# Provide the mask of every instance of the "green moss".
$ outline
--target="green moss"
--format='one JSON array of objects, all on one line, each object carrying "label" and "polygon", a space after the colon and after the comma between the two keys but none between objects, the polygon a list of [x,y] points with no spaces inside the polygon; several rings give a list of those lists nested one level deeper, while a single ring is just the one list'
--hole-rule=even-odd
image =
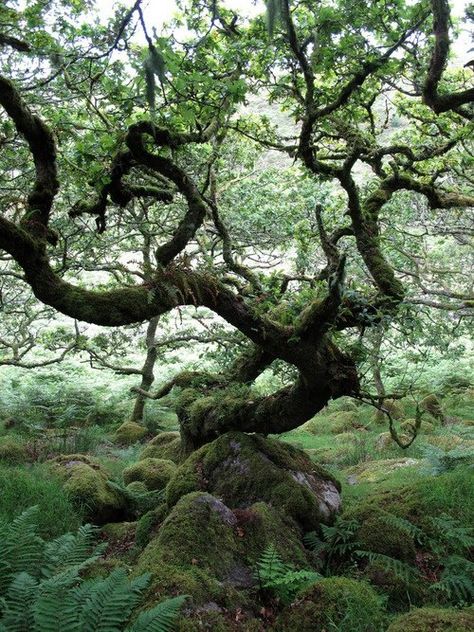
[{"label": "green moss", "polygon": [[369,563],[365,568],[362,575],[387,598],[387,608],[392,611],[403,610],[414,604],[420,604],[427,599],[429,586],[419,575],[409,576],[403,576],[397,573],[384,562],[378,560]]},{"label": "green moss", "polygon": [[140,480],[135,480],[137,481],[133,481],[126,486],[130,491],[135,492],[141,494],[145,493],[148,491],[147,487],[144,482]]},{"label": "green moss", "polygon": [[0,438],[0,461],[13,465],[23,463],[28,460],[28,454],[25,446],[21,441],[9,436]]},{"label": "green moss", "polygon": [[320,522],[330,520],[339,505],[339,483],[322,468],[314,464],[303,451],[283,442],[269,439],[258,435],[248,435],[237,432],[229,432],[195,452],[180,466],[168,485],[166,490],[168,506],[172,507],[180,497],[194,491],[207,491],[222,499],[230,508],[245,508],[259,501],[269,502],[292,517],[307,530],[315,529]]},{"label": "green moss", "polygon": [[395,520],[391,515],[384,512],[378,512],[377,514],[364,521],[357,534],[357,539],[362,550],[371,551],[395,558],[405,562],[413,563],[415,559],[415,545],[412,537],[406,528]]},{"label": "green moss", "polygon": [[237,520],[233,513],[218,499],[208,494],[195,493],[182,497],[163,523],[154,537],[140,556],[135,573],[152,572],[152,583],[151,588],[154,596],[168,596],[172,594],[190,594],[196,603],[205,603],[211,601],[218,601],[223,605],[231,603],[236,597],[237,593],[231,580],[232,576],[240,569],[239,546],[235,530]]},{"label": "green moss", "polygon": [[359,412],[356,410],[338,410],[329,414],[321,415],[323,414],[317,415],[311,420],[304,425],[305,429],[315,434],[322,434],[326,433],[339,434],[354,430],[364,425],[360,423]]},{"label": "green moss", "polygon": [[425,411],[431,415],[436,419],[440,421],[444,421],[444,415],[441,403],[437,396],[434,394],[430,394],[423,399],[420,404],[420,408]]},{"label": "green moss", "polygon": [[[413,433],[415,428],[416,420],[414,419],[407,419],[400,423],[400,428],[403,432],[407,432],[410,437]],[[434,432],[435,428],[434,424],[426,419],[422,419],[419,431],[424,434],[428,434]]]},{"label": "green moss", "polygon": [[455,470],[433,477],[423,478],[410,485],[375,493],[354,505],[344,514],[348,517],[354,517],[360,522],[369,519],[381,510],[406,519],[421,526],[430,518],[445,513],[458,520],[462,525],[471,526],[474,522],[474,487],[472,483],[472,467],[460,467]]},{"label": "green moss", "polygon": [[465,632],[474,629],[474,608],[459,610],[435,608],[420,608],[398,617],[390,625],[387,632]]},{"label": "green moss", "polygon": [[170,460],[178,464],[182,459],[181,440],[178,432],[163,432],[158,435],[148,442],[145,447],[140,456],[140,459],[151,457],[161,459]]},{"label": "green moss", "polygon": [[262,624],[261,620],[247,617],[242,611],[230,612],[222,612],[222,609],[217,608],[214,604],[215,612],[210,605],[208,609],[202,608],[191,614],[181,618],[176,625],[176,632],[201,632],[204,630],[212,630],[212,632],[262,632]]},{"label": "green moss", "polygon": [[129,421],[124,423],[116,430],[115,435],[115,441],[123,445],[131,445],[141,440],[147,433],[147,429],[143,426],[135,422]]},{"label": "green moss", "polygon": [[62,455],[49,462],[50,468],[64,480],[63,489],[71,500],[84,511],[86,518],[95,524],[102,524],[122,519],[126,513],[125,500],[119,492],[108,484],[108,477],[97,461],[83,455]]},{"label": "green moss", "polygon": [[179,500],[161,527],[157,536],[144,551],[139,561],[139,566],[144,570],[153,570],[158,564],[173,564],[179,567],[195,566],[213,575],[222,577],[232,563],[237,549],[235,541],[233,526],[237,523],[234,514],[219,500],[211,495],[196,492],[185,496]]},{"label": "green moss", "polygon": [[242,558],[251,569],[261,557],[262,553],[270,544],[275,547],[283,561],[291,563],[298,568],[306,568],[310,562],[308,558],[309,554],[302,544],[302,534],[296,523],[291,518],[284,514],[275,507],[263,502],[259,502],[246,509],[235,509],[234,513],[237,519],[236,531],[239,539]]},{"label": "green moss", "polygon": [[156,530],[166,517],[168,512],[167,506],[164,502],[156,508],[146,513],[139,519],[137,523],[135,540],[136,544],[139,548],[143,548],[148,544]]},{"label": "green moss", "polygon": [[[405,417],[405,410],[403,404],[399,400],[387,399],[383,403],[383,407],[388,411],[393,419],[401,419]],[[387,421],[388,418],[386,414],[382,411],[377,410],[375,414],[375,421],[379,423],[383,423]]]},{"label": "green moss", "polygon": [[159,490],[164,488],[167,484],[176,470],[176,466],[172,461],[160,459],[155,459],[150,457],[141,460],[124,469],[123,474],[123,479],[126,485],[134,481],[139,481],[143,482],[148,490]]},{"label": "green moss", "polygon": [[339,632],[377,632],[382,629],[384,615],[380,599],[375,592],[367,583],[343,577],[330,577],[317,582],[304,591],[290,607],[286,608],[278,619],[274,627],[275,632],[325,632],[333,629]]}]

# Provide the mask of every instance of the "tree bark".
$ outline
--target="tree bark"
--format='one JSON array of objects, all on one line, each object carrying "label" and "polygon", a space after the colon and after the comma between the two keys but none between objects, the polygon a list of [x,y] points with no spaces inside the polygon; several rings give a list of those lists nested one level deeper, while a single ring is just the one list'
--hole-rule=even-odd
[{"label": "tree bark", "polygon": [[[145,361],[141,370],[142,376],[139,388],[144,391],[149,391],[154,381],[154,367],[157,357],[157,349],[154,343],[159,319],[159,317],[154,317],[149,322],[146,333],[146,348],[147,348]],[[140,391],[137,391],[137,394],[131,418],[132,421],[139,423],[143,421],[146,399]]]}]

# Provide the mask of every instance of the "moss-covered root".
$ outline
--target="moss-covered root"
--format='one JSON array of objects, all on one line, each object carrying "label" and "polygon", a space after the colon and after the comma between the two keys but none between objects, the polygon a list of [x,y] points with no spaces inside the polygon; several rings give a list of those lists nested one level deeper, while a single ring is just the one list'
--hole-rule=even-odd
[{"label": "moss-covered root", "polygon": [[313,463],[303,451],[282,442],[265,438],[259,435],[248,435],[238,432],[229,432],[196,451],[180,466],[167,487],[167,502],[170,509],[185,494],[196,491],[206,491],[221,499],[230,508],[246,508],[257,502],[262,501],[270,504],[291,517],[305,530],[316,529],[321,522],[331,522],[340,505],[339,484],[331,475]]},{"label": "moss-covered root", "polygon": [[174,462],[168,460],[152,458],[145,458],[124,469],[123,474],[123,478],[126,485],[136,481],[143,482],[147,490],[159,490],[164,488],[172,477],[176,470],[176,466]]},{"label": "moss-covered root", "polygon": [[381,603],[381,599],[367,583],[343,577],[331,577],[320,580],[305,590],[297,600],[283,611],[272,629],[276,632],[326,632],[333,629],[339,632],[377,632],[381,630],[385,615]]},{"label": "moss-covered root", "polygon": [[426,608],[414,609],[410,613],[404,614],[396,618],[391,624],[386,632],[467,632],[474,629],[474,609],[473,607],[463,610],[434,608]]}]

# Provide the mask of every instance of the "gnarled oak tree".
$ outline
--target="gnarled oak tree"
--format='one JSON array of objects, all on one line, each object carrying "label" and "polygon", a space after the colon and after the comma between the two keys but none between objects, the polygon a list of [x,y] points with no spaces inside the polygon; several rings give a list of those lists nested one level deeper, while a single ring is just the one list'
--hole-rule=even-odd
[{"label": "gnarled oak tree", "polygon": [[[452,30],[448,0],[385,3],[342,0],[335,2],[267,0],[267,18],[242,19],[214,0],[186,2],[185,34],[152,37],[139,1],[119,11],[107,27],[83,21],[88,2],[30,2],[22,13],[9,6],[0,9],[2,138],[3,176],[15,183],[14,194],[2,196],[0,247],[15,261],[38,300],[77,320],[112,327],[147,321],[185,305],[205,306],[248,338],[248,347],[224,375],[182,373],[152,396],[162,397],[176,385],[184,387],[179,413],[184,443],[189,450],[230,429],[276,434],[303,424],[331,399],[360,392],[356,361],[343,343],[343,332],[375,326],[386,314],[396,314],[405,297],[405,282],[385,252],[380,217],[400,191],[417,200],[421,195],[431,210],[473,207],[472,142],[474,89],[471,69],[449,69]],[[227,143],[248,139],[297,161],[304,181],[330,195],[315,204],[313,242],[319,241],[326,263],[320,270],[298,275],[281,266],[269,276],[260,265],[251,266],[239,234],[230,227],[220,206],[221,158]],[[67,231],[77,218],[95,217],[99,234],[106,234],[111,216],[124,257],[128,253],[126,213],[144,203],[146,224],[153,228],[143,275],[124,284],[115,281],[106,288],[88,286],[71,261],[79,262],[88,247],[67,248],[81,238]],[[246,388],[277,359],[296,368],[294,383],[267,397],[253,398]],[[246,116],[242,103],[258,98],[283,107],[291,120],[289,135],[254,114]],[[348,282],[355,260],[364,270],[365,282],[354,287]],[[342,201],[341,222],[327,218],[332,198]],[[134,43],[133,34],[143,32],[145,49]],[[354,244],[348,260],[342,245]],[[395,113],[401,121],[398,130],[392,124]],[[287,304],[292,317],[282,317]]]}]

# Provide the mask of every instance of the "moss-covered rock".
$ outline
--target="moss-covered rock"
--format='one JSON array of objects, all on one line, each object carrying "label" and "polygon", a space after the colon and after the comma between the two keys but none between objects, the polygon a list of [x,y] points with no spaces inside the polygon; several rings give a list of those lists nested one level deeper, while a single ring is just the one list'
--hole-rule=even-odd
[{"label": "moss-covered rock", "polygon": [[[400,400],[386,399],[383,403],[383,408],[387,410],[390,414],[393,419],[397,420],[402,419],[406,416],[404,407]],[[387,415],[383,411],[377,410],[375,414],[375,421],[378,423],[384,423],[387,419]]]},{"label": "moss-covered rock", "polygon": [[474,608],[461,610],[434,608],[419,608],[398,617],[392,622],[388,628],[387,632],[467,632],[474,629]]},{"label": "moss-covered rock", "polygon": [[162,503],[162,504],[141,516],[137,523],[135,539],[136,545],[140,548],[144,548],[149,543],[159,526],[164,520],[168,513],[168,509],[166,503]]},{"label": "moss-covered rock", "polygon": [[[384,432],[379,435],[376,439],[375,444],[375,449],[380,452],[390,448],[398,446],[391,436],[390,432]],[[398,436],[400,440],[405,444],[409,442],[412,435],[409,433],[402,432],[398,432]]]},{"label": "moss-covered rock", "polygon": [[177,621],[175,628],[177,632],[201,632],[208,630],[214,632],[263,632],[264,628],[261,620],[253,618],[251,615],[247,615],[240,610],[233,612],[224,611],[214,603],[209,603],[205,607],[196,609],[191,613]]},{"label": "moss-covered rock", "polygon": [[296,568],[307,568],[310,561],[309,556],[311,555],[303,545],[301,532],[294,520],[275,507],[263,502],[258,502],[246,509],[235,509],[233,513],[236,517],[237,521],[235,530],[241,550],[241,557],[249,567],[253,568],[261,557],[262,553],[270,544],[275,547],[279,555],[284,562],[293,564]]},{"label": "moss-covered rock", "polygon": [[124,497],[113,487],[109,484],[107,474],[95,459],[82,455],[62,455],[48,462],[51,468],[64,482],[63,489],[75,504],[81,507],[85,512],[86,519],[96,524],[102,524],[122,520],[126,515],[126,505]]},{"label": "moss-covered rock", "polygon": [[170,460],[178,464],[182,459],[182,449],[180,436],[178,432],[162,432],[147,443],[140,455],[140,459],[147,458],[154,458]]},{"label": "moss-covered rock", "polygon": [[435,394],[428,394],[420,403],[420,408],[431,415],[440,422],[444,422],[444,414],[441,402]]},{"label": "moss-covered rock", "polygon": [[168,485],[166,490],[168,506],[172,507],[183,495],[196,491],[207,491],[222,499],[225,504],[232,508],[246,508],[259,501],[268,502],[293,518],[299,524],[308,530],[316,528],[320,522],[330,522],[340,506],[340,485],[329,473],[313,463],[305,452],[281,441],[265,438],[259,435],[248,435],[237,432],[229,432],[196,451],[180,466]]},{"label": "moss-covered rock", "polygon": [[380,599],[372,588],[367,583],[343,577],[330,577],[318,581],[303,592],[293,604],[285,609],[278,619],[273,628],[274,632],[326,632],[331,629],[341,632],[377,632],[382,629],[384,615]]},{"label": "moss-covered rock", "polygon": [[366,426],[361,422],[359,412],[356,408],[356,410],[336,410],[332,412],[322,411],[316,415],[302,426],[303,429],[313,434],[319,435],[331,433],[336,434],[362,429]]},{"label": "moss-covered rock", "polygon": [[140,480],[135,480],[126,485],[126,486],[132,493],[143,494],[147,493],[148,489],[144,482]]},{"label": "moss-covered rock", "polygon": [[357,533],[357,540],[362,550],[378,553],[409,563],[413,563],[416,555],[415,546],[413,538],[406,526],[394,516],[385,512],[381,511],[364,521]]},{"label": "moss-covered rock", "polygon": [[424,463],[421,459],[407,458],[400,458],[398,459],[381,459],[362,463],[347,470],[347,474],[352,479],[353,484],[360,483],[376,483],[387,479],[392,473],[401,468],[410,467],[422,467]]},{"label": "moss-covered rock", "polygon": [[122,445],[131,445],[141,440],[147,433],[147,429],[143,426],[135,422],[131,421],[127,421],[122,424],[115,432],[115,441]]},{"label": "moss-covered rock", "polygon": [[139,574],[146,572],[152,572],[152,589],[154,594],[163,597],[172,594],[190,594],[195,604],[217,601],[224,606],[232,603],[237,593],[231,579],[241,573],[247,580],[251,574],[249,570],[245,568],[240,560],[238,537],[235,530],[237,519],[233,512],[218,499],[206,493],[193,493],[185,496],[179,500],[139,558],[135,573]]},{"label": "moss-covered rock", "polygon": [[[414,432],[416,425],[416,419],[411,418],[405,420],[400,423],[400,429],[404,432],[411,436]],[[435,431],[435,425],[431,422],[426,419],[422,419],[418,433],[429,434]]]},{"label": "moss-covered rock", "polygon": [[23,463],[28,460],[28,453],[24,444],[18,439],[10,436],[0,438],[0,462],[8,463],[13,465]]},{"label": "moss-covered rock", "polygon": [[108,542],[108,547],[105,554],[107,558],[121,559],[128,562],[133,560],[134,556],[135,544],[136,522],[118,522],[116,523],[109,523],[103,526],[101,530],[104,538]]},{"label": "moss-covered rock", "polygon": [[376,560],[368,563],[363,570],[363,577],[369,581],[381,593],[387,597],[387,608],[392,611],[406,610],[409,606],[422,604],[428,595],[429,586],[427,582],[422,579],[420,575],[398,572],[384,560]]},{"label": "moss-covered rock", "polygon": [[135,481],[139,481],[143,482],[148,490],[159,490],[165,487],[175,472],[177,468],[176,464],[169,460],[157,459],[149,457],[136,462],[123,470],[123,479],[126,485]]}]

